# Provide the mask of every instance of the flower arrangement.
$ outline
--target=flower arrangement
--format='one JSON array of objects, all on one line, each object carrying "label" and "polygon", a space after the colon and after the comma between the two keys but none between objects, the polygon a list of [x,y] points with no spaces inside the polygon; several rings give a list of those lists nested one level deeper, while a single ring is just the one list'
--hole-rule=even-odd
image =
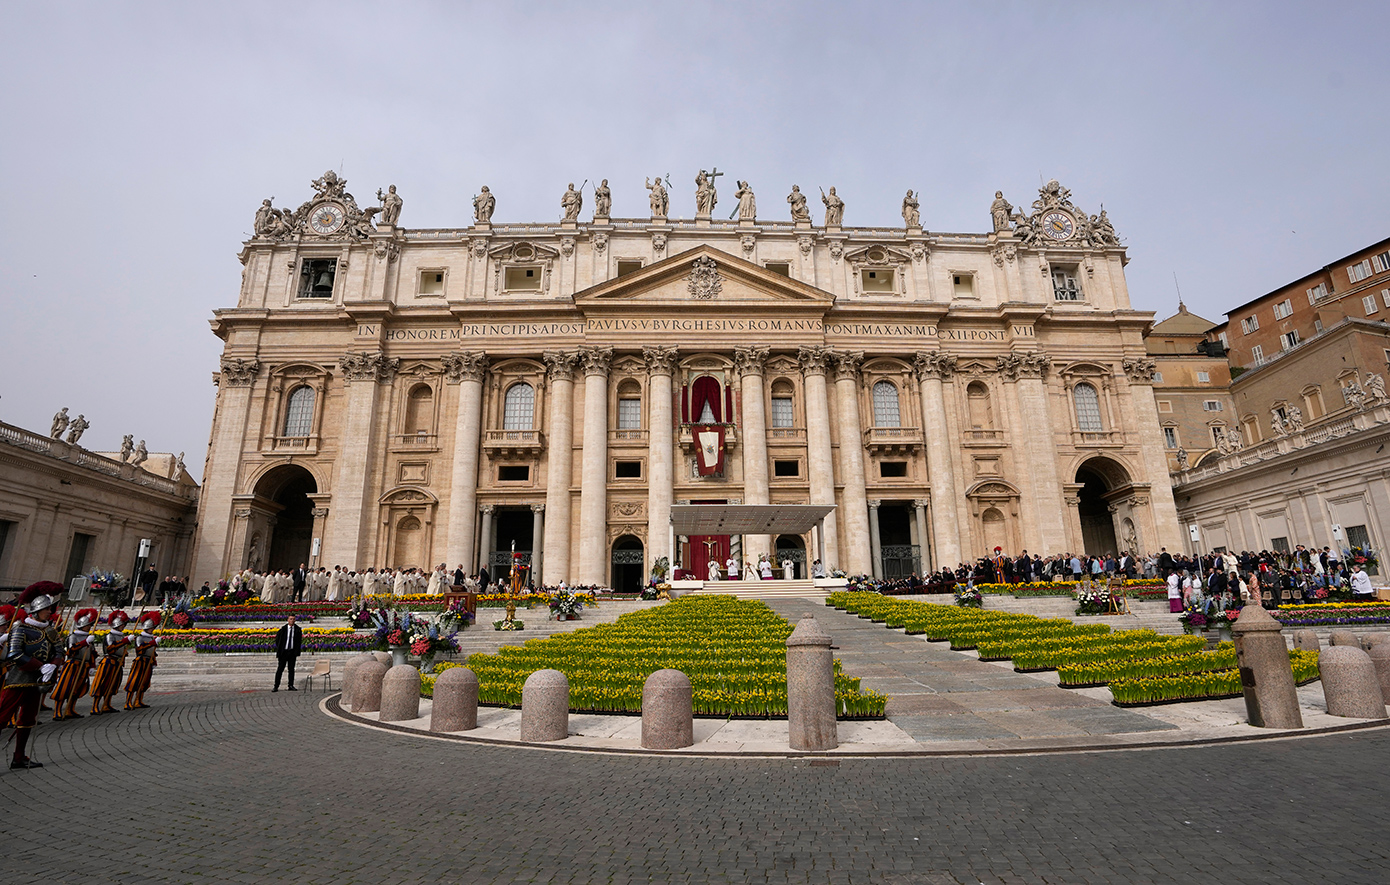
[{"label": "flower arrangement", "polygon": [[1076,595],[1077,604],[1076,615],[1102,615],[1111,613],[1111,598],[1108,589],[1102,588],[1087,590],[1077,590]]},{"label": "flower arrangement", "polygon": [[493,622],[494,629],[500,631],[517,631],[524,630],[524,623],[516,619],[504,619]]},{"label": "flower arrangement", "polygon": [[983,608],[983,598],[980,592],[974,588],[959,587],[955,590],[954,597],[956,606],[964,608]]},{"label": "flower arrangement", "polygon": [[422,669],[428,670],[434,656],[440,653],[452,654],[459,651],[459,644],[455,637],[459,629],[466,625],[466,621],[454,616],[442,618],[443,626],[425,617],[407,612],[403,615],[393,614],[380,610],[371,615],[376,628],[373,636],[375,647],[379,649],[406,648],[413,655],[422,659]]},{"label": "flower arrangement", "polygon": [[560,619],[566,619],[576,617],[585,605],[591,606],[596,605],[593,594],[581,591],[558,590],[550,594],[548,601],[549,609]]},{"label": "flower arrangement", "polygon": [[108,570],[94,569],[87,577],[90,591],[106,606],[116,606],[124,593],[129,587],[129,579],[119,573]]},{"label": "flower arrangement", "polygon": [[654,583],[660,583],[664,582],[670,568],[669,557],[663,556],[656,559],[653,563],[651,569],[651,576]]},{"label": "flower arrangement", "polygon": [[1351,565],[1360,565],[1364,569],[1378,567],[1378,560],[1371,547],[1354,545],[1348,548],[1342,548],[1343,561]]}]

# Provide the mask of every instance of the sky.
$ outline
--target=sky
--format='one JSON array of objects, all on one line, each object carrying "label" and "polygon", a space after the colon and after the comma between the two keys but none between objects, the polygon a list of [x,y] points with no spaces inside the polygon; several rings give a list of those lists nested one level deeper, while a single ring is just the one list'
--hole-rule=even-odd
[{"label": "sky", "polygon": [[335,168],[365,207],[378,189],[395,183],[404,200],[402,227],[462,227],[471,223],[471,197],[486,183],[498,198],[494,222],[555,220],[566,183],[609,178],[616,217],[647,214],[646,176],[671,175],[673,216],[694,216],[693,175],[700,167],[725,169],[720,208],[732,207],[732,180],[745,178],[771,207],[796,183],[809,193],[834,184],[846,204],[846,225],[899,225],[903,191],[917,189],[928,231],[987,232],[994,191],[1026,207],[1044,179],[1057,178],[1086,212],[1105,208],[1129,251],[1127,278],[1134,307],[1170,316],[1180,287],[1188,308],[1210,319],[1390,234],[1390,112],[1390,4],[1382,3],[612,3],[1,3],[0,186],[8,206],[0,215],[0,421],[44,432],[61,405],[91,421],[83,445],[113,451],[128,432],[152,451],[183,452],[196,478],[206,454],[221,342],[208,329],[213,310],[236,304],[241,267],[236,257],[262,198],[293,207],[311,197],[310,179]]}]

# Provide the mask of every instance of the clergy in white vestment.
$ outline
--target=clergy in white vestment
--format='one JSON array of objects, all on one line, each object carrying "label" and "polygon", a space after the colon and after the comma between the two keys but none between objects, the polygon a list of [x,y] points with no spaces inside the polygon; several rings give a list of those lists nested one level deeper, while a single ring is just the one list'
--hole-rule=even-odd
[{"label": "clergy in white vestment", "polygon": [[762,580],[771,580],[773,577],[772,563],[765,553],[760,561],[759,566],[760,576]]},{"label": "clergy in white vestment", "polygon": [[337,601],[340,597],[340,588],[341,572],[340,567],[335,566],[334,570],[330,573],[328,577],[326,599],[330,601]]},{"label": "clergy in white vestment", "polygon": [[735,581],[739,580],[739,564],[737,560],[731,556],[727,559],[725,564],[727,579],[731,581]]},{"label": "clergy in white vestment", "polygon": [[404,569],[398,569],[395,575],[392,593],[396,596],[402,596],[406,595],[406,573]]},{"label": "clergy in white vestment", "polygon": [[791,559],[784,559],[781,564],[782,565],[783,577],[786,580],[794,580],[794,565]]}]

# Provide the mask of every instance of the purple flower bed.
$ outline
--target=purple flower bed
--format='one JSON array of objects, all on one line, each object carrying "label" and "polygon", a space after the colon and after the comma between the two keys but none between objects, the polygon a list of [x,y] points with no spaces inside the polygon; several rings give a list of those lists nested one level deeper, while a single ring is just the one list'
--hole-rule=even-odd
[{"label": "purple flower bed", "polygon": [[[195,608],[192,612],[192,621],[197,622],[228,622],[251,621],[270,621],[281,620],[283,616],[274,614],[260,613],[242,613],[220,612],[203,613]],[[302,623],[312,622],[316,616],[312,614],[301,614],[295,613],[296,621]]]},{"label": "purple flower bed", "polygon": [[[304,640],[304,652],[337,652],[370,651],[377,647],[373,636],[349,635],[318,637],[305,635]],[[199,639],[194,642],[195,653],[229,653],[233,652],[274,653],[274,636],[267,636],[264,641],[244,638],[212,639]]]}]

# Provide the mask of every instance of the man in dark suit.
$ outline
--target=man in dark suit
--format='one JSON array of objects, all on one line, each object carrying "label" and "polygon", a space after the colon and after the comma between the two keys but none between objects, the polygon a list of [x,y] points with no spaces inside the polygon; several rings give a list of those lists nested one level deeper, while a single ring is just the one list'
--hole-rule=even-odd
[{"label": "man in dark suit", "polygon": [[490,585],[490,575],[485,565],[479,569],[479,576],[480,592],[484,593],[488,592],[488,588]]},{"label": "man in dark suit", "polygon": [[[295,602],[302,602],[307,581],[305,564],[301,563],[299,567],[293,571],[292,576],[293,593],[292,600]],[[291,680],[291,687],[293,684],[293,680]]]},{"label": "man in dark suit", "polygon": [[296,691],[294,675],[297,658],[302,650],[302,629],[296,624],[294,615],[289,615],[286,624],[277,631],[275,638],[275,649],[278,663],[273,690],[278,692],[283,672],[288,668],[288,691]]},{"label": "man in dark suit", "polygon": [[453,574],[453,584],[461,586],[463,585],[467,577],[462,564],[459,564]]}]

